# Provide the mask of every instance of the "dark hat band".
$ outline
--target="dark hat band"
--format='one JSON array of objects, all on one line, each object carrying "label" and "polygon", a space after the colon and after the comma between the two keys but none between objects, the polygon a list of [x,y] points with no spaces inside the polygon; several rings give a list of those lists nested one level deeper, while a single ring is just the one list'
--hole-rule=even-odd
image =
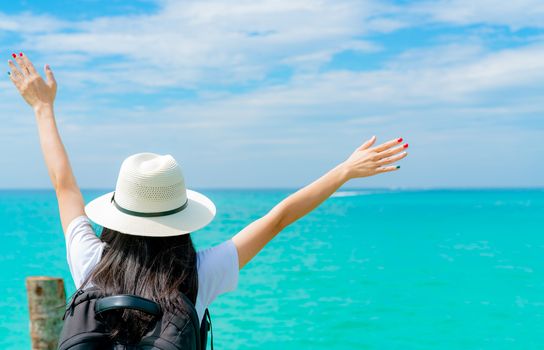
[{"label": "dark hat band", "polygon": [[117,209],[126,214],[135,216],[144,217],[154,217],[170,215],[179,212],[183,210],[187,207],[188,203],[188,197],[185,202],[182,206],[171,210],[159,212],[153,212],[149,213],[132,211],[124,208],[119,205],[118,204],[114,199],[115,193],[114,191],[111,200]]}]

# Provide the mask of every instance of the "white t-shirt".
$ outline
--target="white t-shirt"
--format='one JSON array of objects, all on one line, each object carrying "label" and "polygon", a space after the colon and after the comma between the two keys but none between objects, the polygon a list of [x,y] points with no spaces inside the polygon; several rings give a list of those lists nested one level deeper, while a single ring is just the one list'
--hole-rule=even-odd
[{"label": "white t-shirt", "polygon": [[[195,306],[201,323],[205,309],[210,305],[218,295],[235,290],[238,284],[239,266],[237,248],[230,239],[218,245],[197,252],[198,292]],[[103,248],[106,243],[101,241],[96,235],[87,216],[82,215],[73,219],[67,228],[66,237],[66,244],[67,258],[71,274],[77,288],[79,288],[84,280],[100,260]]]}]

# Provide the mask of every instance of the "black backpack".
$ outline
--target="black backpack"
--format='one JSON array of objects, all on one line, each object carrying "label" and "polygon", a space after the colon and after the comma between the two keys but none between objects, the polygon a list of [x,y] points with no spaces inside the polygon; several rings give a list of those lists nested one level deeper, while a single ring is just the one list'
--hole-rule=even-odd
[{"label": "black backpack", "polygon": [[[207,334],[211,329],[211,319],[207,308],[201,325],[199,325],[197,312],[192,302],[184,295],[180,293],[190,312],[186,312],[174,314],[162,311],[159,304],[151,300],[134,295],[122,294],[124,295],[105,296],[96,286],[83,290],[78,290],[67,305],[63,318],[64,322],[60,337],[58,350],[78,350],[105,349],[118,350],[122,349],[155,350],[206,350]],[[125,345],[111,341],[108,335],[107,327],[101,315],[110,310],[117,310],[126,308],[138,310],[153,315],[155,319],[150,331],[145,334],[137,345]],[[210,342],[213,350],[213,331]]]}]

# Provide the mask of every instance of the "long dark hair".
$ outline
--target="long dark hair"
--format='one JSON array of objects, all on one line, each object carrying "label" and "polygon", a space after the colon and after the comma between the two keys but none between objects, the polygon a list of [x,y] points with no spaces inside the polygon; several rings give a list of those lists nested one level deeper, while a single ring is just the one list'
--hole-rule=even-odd
[{"label": "long dark hair", "polygon": [[[194,304],[197,296],[198,282],[196,259],[196,252],[190,234],[167,237],[148,237],[125,234],[103,227],[100,239],[106,243],[100,261],[82,284],[81,289],[89,282],[103,291],[105,295],[126,294],[132,294],[153,300],[161,305],[162,310],[173,312],[186,309],[179,293],[185,294]],[[124,344],[132,344],[136,342],[148,331],[152,317],[142,312],[135,310],[123,310],[119,312],[107,312],[106,321],[110,328],[110,337]]]}]

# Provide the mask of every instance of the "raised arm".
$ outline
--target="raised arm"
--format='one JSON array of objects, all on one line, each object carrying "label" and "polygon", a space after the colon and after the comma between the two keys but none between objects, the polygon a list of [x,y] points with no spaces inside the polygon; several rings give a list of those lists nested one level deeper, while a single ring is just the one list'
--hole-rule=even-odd
[{"label": "raised arm", "polygon": [[239,269],[243,268],[265,245],[287,226],[309,213],[330,196],[346,182],[351,179],[370,176],[399,169],[401,167],[388,165],[405,157],[408,152],[402,152],[409,144],[401,144],[402,138],[391,140],[375,147],[371,147],[377,139],[372,137],[353,152],[350,157],[307,186],[290,195],[275,206],[265,215],[250,224],[235,235],[232,239],[238,251],[239,263]]},{"label": "raised arm", "polygon": [[19,55],[13,54],[19,68],[9,59],[8,63],[11,69],[10,78],[26,102],[33,108],[38,128],[41,148],[52,184],[56,192],[58,202],[61,221],[64,232],[73,218],[84,214],[84,201],[72,171],[69,160],[63,145],[56,125],[54,111],[54,101],[57,89],[57,85],[52,71],[48,65],[45,66],[46,81],[44,81],[27,56],[20,53]]}]

